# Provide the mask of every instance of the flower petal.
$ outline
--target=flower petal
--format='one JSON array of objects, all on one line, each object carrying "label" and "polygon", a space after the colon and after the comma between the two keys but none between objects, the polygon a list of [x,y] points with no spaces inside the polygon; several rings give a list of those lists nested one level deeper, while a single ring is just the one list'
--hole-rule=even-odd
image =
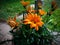
[{"label": "flower petal", "polygon": [[30,28],[32,28],[36,27],[36,24],[32,23],[30,24]]},{"label": "flower petal", "polygon": [[37,22],[36,24],[41,27],[43,26],[41,25],[45,24],[41,21],[42,22]]},{"label": "flower petal", "polygon": [[35,27],[36,31],[38,31],[38,26]]}]

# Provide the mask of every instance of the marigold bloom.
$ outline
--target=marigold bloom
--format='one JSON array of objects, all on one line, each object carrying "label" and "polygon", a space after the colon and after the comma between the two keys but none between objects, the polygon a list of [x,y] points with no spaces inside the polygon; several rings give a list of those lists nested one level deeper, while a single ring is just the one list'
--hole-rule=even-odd
[{"label": "marigold bloom", "polygon": [[14,27],[18,26],[18,24],[20,23],[16,22],[16,16],[12,19],[10,16],[8,20],[9,21],[7,21],[9,25],[13,28],[16,28]]},{"label": "marigold bloom", "polygon": [[31,3],[28,1],[21,1],[21,2],[23,6],[26,6]]},{"label": "marigold bloom", "polygon": [[42,22],[42,18],[36,14],[30,13],[28,13],[24,21],[24,24],[30,24],[30,28],[35,28],[36,30],[37,31],[38,31],[38,27],[43,27],[41,26],[45,23]]},{"label": "marigold bloom", "polygon": [[47,14],[46,13],[44,10],[40,9],[39,12],[40,16],[41,15]]}]

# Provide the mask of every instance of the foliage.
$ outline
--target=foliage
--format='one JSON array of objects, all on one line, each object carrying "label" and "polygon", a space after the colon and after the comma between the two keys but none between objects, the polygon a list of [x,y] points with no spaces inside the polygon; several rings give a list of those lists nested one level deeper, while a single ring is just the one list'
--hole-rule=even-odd
[{"label": "foliage", "polygon": [[55,10],[51,16],[49,20],[49,24],[48,22],[47,27],[49,27],[49,29],[53,30],[51,31],[56,31],[60,32],[60,19],[59,21],[60,17],[59,15],[60,15],[59,11],[60,13],[60,9],[59,8]]},{"label": "foliage", "polygon": [[[59,9],[60,11],[59,5],[58,8],[50,15],[52,16],[44,15],[43,18],[44,19],[46,20],[42,20],[45,22],[46,27],[48,27],[51,31],[55,31],[60,32],[60,15],[59,17],[60,13]],[[51,8],[51,4],[52,0],[47,0],[49,1],[45,0],[44,3],[45,1],[43,8],[46,12],[49,12]],[[59,1],[57,0],[56,0],[57,2]]]},{"label": "foliage", "polygon": [[12,33],[14,37],[14,41],[15,45],[36,45],[34,44],[39,45],[50,45],[52,43],[50,42],[52,39],[52,35],[51,37],[50,33],[46,27],[44,25],[41,29],[41,26],[37,32],[35,29],[30,29],[29,25],[26,25],[22,24],[22,29],[21,27],[18,31],[17,29],[16,32],[11,31],[11,33]]}]

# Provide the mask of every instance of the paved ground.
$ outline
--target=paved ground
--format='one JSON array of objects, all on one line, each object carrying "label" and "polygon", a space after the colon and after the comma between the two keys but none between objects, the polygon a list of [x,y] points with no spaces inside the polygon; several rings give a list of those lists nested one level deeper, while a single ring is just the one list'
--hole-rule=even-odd
[{"label": "paved ground", "polygon": [[[5,22],[0,22],[0,42],[5,40],[9,40],[12,39],[12,36],[9,31],[11,30],[11,27]],[[11,45],[11,41],[9,44],[8,43],[2,44],[4,45]]]},{"label": "paved ground", "polygon": [[[13,37],[9,31],[11,30],[11,28],[4,19],[1,19],[0,22],[0,42],[5,40],[9,40],[13,38]],[[19,20],[23,19],[23,14],[22,14],[16,18]],[[12,45],[12,42],[7,43],[7,42],[3,44],[0,44],[1,45]]]}]

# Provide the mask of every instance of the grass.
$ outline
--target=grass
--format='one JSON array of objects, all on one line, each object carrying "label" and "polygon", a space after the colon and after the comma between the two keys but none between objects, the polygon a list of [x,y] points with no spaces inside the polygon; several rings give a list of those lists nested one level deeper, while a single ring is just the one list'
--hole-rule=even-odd
[{"label": "grass", "polygon": [[7,18],[9,17],[7,16],[12,16],[12,17],[16,15],[16,14],[20,14],[23,10],[24,12],[24,9],[20,2],[14,2],[12,3],[7,3],[3,5],[1,5],[0,10],[0,18],[8,19]]},{"label": "grass", "polygon": [[[6,18],[7,20],[9,16],[13,17],[18,14],[19,15],[25,10],[21,3],[20,4],[20,0],[16,0],[12,1],[14,0],[8,1],[9,0],[4,0],[0,2],[0,20],[1,18],[6,20]],[[31,3],[35,2],[31,0]],[[3,2],[3,3],[2,4],[2,2]]]}]

